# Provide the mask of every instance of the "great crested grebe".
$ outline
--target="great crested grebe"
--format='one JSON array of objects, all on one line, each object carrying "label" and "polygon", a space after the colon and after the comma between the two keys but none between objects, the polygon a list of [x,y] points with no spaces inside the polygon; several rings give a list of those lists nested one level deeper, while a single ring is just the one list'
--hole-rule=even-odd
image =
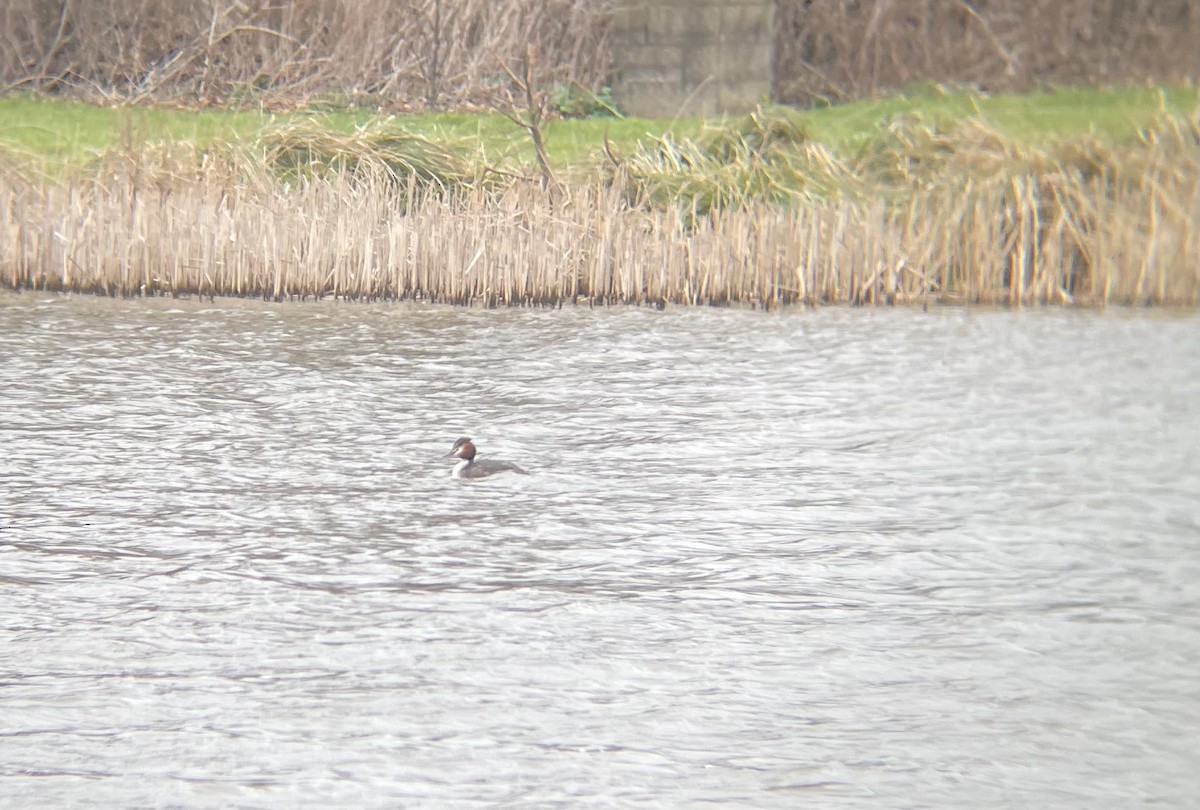
[{"label": "great crested grebe", "polygon": [[530,474],[517,465],[509,462],[486,460],[475,461],[476,448],[470,438],[464,437],[457,440],[446,456],[459,459],[452,472],[452,477],[456,479],[473,479],[487,477],[501,472],[510,471],[525,475]]}]

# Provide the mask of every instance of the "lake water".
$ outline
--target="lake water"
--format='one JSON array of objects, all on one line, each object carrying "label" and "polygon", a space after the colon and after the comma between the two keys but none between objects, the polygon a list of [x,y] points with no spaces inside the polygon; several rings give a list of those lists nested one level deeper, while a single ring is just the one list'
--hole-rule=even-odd
[{"label": "lake water", "polygon": [[[0,297],[0,798],[5,807],[1071,807],[1194,806],[1200,791],[1200,322],[1192,313],[955,310],[464,310],[423,306],[114,300],[28,294]],[[459,435],[473,436],[482,456],[515,461],[534,474],[457,483],[443,455]]]}]

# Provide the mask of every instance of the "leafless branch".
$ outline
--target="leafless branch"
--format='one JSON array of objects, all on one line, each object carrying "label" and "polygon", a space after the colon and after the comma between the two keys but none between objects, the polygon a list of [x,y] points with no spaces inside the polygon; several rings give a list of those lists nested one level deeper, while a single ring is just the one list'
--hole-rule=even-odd
[{"label": "leafless branch", "polygon": [[546,94],[536,88],[534,66],[536,62],[536,55],[532,46],[528,46],[521,58],[520,75],[515,71],[497,54],[495,58],[509,79],[515,94],[510,94],[506,109],[499,110],[509,120],[527,131],[533,144],[544,188],[557,184],[546,153],[541,127],[545,119],[547,103]]}]

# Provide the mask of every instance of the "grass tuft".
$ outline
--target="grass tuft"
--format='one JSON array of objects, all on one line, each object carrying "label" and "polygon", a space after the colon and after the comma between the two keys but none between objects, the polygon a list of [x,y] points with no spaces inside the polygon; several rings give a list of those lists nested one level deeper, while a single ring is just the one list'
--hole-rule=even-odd
[{"label": "grass tuft", "polygon": [[327,178],[335,174],[349,178],[385,177],[404,184],[411,178],[421,185],[432,185],[445,189],[459,187],[481,180],[481,170],[474,167],[464,148],[437,143],[428,138],[413,134],[387,120],[373,122],[344,133],[320,121],[304,120],[273,126],[262,133],[259,139],[265,165],[287,179]]}]

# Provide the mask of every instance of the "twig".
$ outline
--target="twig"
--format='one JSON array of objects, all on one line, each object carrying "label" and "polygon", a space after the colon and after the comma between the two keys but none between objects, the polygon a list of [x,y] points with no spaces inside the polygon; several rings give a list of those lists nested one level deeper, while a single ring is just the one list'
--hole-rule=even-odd
[{"label": "twig", "polygon": [[178,50],[164,68],[164,72],[151,82],[152,76],[147,76],[143,81],[143,88],[132,97],[134,102],[140,101],[156,91],[174,75],[193,62],[203,54],[206,59],[210,56],[211,48],[237,33],[248,32],[255,32],[269,35],[298,44],[295,38],[281,32],[257,24],[240,24],[230,28],[214,38],[210,34],[208,47],[199,52],[193,52],[183,59],[184,49]]},{"label": "twig", "polygon": [[429,31],[428,35],[431,48],[431,52],[428,62],[420,62],[420,70],[426,85],[426,106],[430,109],[436,109],[441,87],[442,75],[443,18],[441,0],[433,0],[433,14],[432,19],[427,18],[429,25]]},{"label": "twig", "polygon": [[546,97],[544,93],[535,89],[534,65],[536,58],[533,46],[527,46],[523,55],[521,65],[522,75],[518,76],[498,54],[493,53],[497,61],[508,76],[514,87],[523,98],[523,108],[518,106],[515,100],[509,98],[510,109],[500,111],[505,117],[528,132],[533,143],[542,179],[543,188],[558,184],[552,172],[544,144],[541,126],[545,118]]},{"label": "twig", "polygon": [[50,46],[46,51],[39,65],[34,69],[33,73],[40,76],[45,75],[47,69],[51,61],[62,44],[63,36],[70,7],[70,0],[64,0],[61,10],[57,28],[54,39]]},{"label": "twig", "polygon": [[608,135],[608,131],[606,128],[603,138],[603,147],[605,155],[614,167],[620,168],[622,164],[621,160],[614,154]]},{"label": "twig", "polygon": [[1015,55],[1002,44],[988,22],[968,3],[963,0],[953,0],[965,13],[978,22],[984,32],[991,41],[993,46],[1005,62],[1005,76],[1011,78],[1016,75],[1016,65],[1019,60]]}]

